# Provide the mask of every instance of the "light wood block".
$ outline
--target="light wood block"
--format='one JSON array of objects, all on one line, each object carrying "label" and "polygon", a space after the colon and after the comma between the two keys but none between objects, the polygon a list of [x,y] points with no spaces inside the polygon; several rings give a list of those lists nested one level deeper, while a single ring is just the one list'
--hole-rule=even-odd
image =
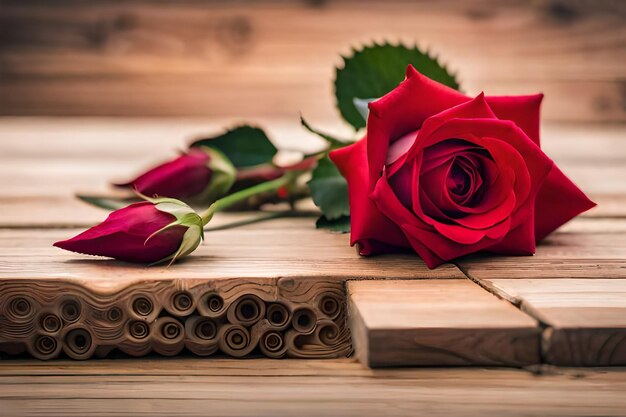
[{"label": "light wood block", "polygon": [[540,330],[535,320],[518,310],[506,301],[500,300],[468,280],[439,280],[435,281],[352,281],[348,282],[349,312],[353,341],[357,356],[363,363],[372,367],[416,365],[428,366],[487,365],[522,366],[539,363]]},{"label": "light wood block", "polygon": [[361,416],[457,416],[480,417],[490,414],[505,417],[536,415],[564,417],[598,415],[614,417],[621,416],[626,408],[626,373],[620,370],[564,369],[533,373],[517,369],[441,368],[367,369],[355,361],[346,359],[273,361],[264,359],[236,360],[215,358],[211,360],[191,358],[151,358],[134,360],[60,361],[0,361],[0,409],[5,416],[60,415],[78,416],[93,415],[126,416],[131,413],[155,416],[191,415],[202,416],[209,414],[239,417],[264,415],[281,417],[326,415],[342,417]]},{"label": "light wood block", "polygon": [[595,366],[626,365],[626,279],[597,279],[495,279],[487,281],[498,293],[519,305],[521,309],[548,326],[544,332],[542,345],[543,357],[547,363],[564,366]]}]

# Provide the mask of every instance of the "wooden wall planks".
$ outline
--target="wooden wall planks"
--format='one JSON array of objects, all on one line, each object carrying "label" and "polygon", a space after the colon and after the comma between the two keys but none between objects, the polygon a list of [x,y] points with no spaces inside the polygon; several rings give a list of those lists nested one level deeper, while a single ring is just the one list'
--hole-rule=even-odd
[{"label": "wooden wall planks", "polygon": [[298,111],[317,119],[336,119],[332,95],[333,66],[340,63],[338,53],[347,53],[352,44],[385,38],[420,43],[435,50],[459,75],[468,93],[511,94],[545,92],[545,119],[581,121],[625,121],[624,90],[626,47],[625,4],[609,0],[564,2],[555,0],[517,1],[480,0],[469,4],[461,0],[449,0],[438,2],[378,1],[224,2],[120,2],[108,0],[89,2],[65,0],[52,3],[8,0],[0,13],[0,114],[203,116],[297,116]]}]

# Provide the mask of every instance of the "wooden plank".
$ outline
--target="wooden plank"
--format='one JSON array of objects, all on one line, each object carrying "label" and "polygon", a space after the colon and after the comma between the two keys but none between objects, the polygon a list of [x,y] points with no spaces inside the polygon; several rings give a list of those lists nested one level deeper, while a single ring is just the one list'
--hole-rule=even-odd
[{"label": "wooden plank", "polygon": [[[399,279],[440,278],[463,278],[462,274],[453,266],[448,264],[430,271],[417,256],[408,254],[373,257],[359,257],[349,245],[348,234],[338,234],[314,228],[314,217],[279,219],[234,229],[208,232],[204,243],[191,255],[174,268],[158,267],[149,268],[67,252],[51,246],[54,241],[69,237],[81,231],[74,229],[0,229],[0,279],[17,279],[66,280],[81,283],[88,281],[94,290],[113,292],[136,280],[154,281],[171,279],[188,280],[243,278],[275,279],[297,277],[326,277],[333,280],[394,278]],[[34,259],[38,262],[27,262]]]},{"label": "wooden plank", "polygon": [[506,366],[525,366],[539,363],[540,330],[535,320],[521,312],[507,302],[498,299],[468,280],[441,280],[435,281],[354,281],[348,282],[349,312],[354,346],[357,356],[363,363],[373,367],[417,365],[424,366],[491,365]]},{"label": "wooden plank", "polygon": [[622,219],[605,220],[589,218],[585,219],[580,218],[572,221],[570,226],[554,233],[538,245],[535,255],[531,257],[483,256],[478,255],[465,257],[456,262],[464,272],[474,279],[482,281],[505,278],[518,279],[563,278],[626,278],[626,234],[622,233],[626,225],[626,220]]},{"label": "wooden plank", "polygon": [[179,354],[184,348],[198,355],[209,355],[219,351],[237,358],[260,352],[269,357],[335,357],[349,355],[351,349],[345,311],[346,299],[343,281],[348,279],[423,278],[461,278],[463,273],[449,264],[431,272],[415,255],[400,255],[361,259],[348,244],[348,236],[317,230],[313,227],[314,217],[276,220],[268,223],[206,233],[206,242],[193,254],[175,267],[144,267],[64,252],[50,246],[54,241],[79,232],[72,229],[0,229],[0,351],[10,354],[26,352],[40,359],[55,358],[63,352],[74,359],[86,359],[94,356],[107,356],[114,348],[134,356],[141,356],[153,351],[167,356]]},{"label": "wooden plank", "polygon": [[543,91],[548,95],[544,112],[550,120],[625,121],[626,113],[622,105],[624,44],[623,5],[609,0],[590,2],[507,1],[483,0],[468,4],[460,0],[433,3],[397,1],[359,4],[343,1],[285,3],[257,2],[201,4],[192,0],[171,4],[163,3],[99,1],[86,3],[66,0],[51,6],[37,1],[5,1],[0,23],[3,28],[0,66],[2,93],[0,110],[3,114],[112,115],[202,115],[291,116],[297,108],[310,115],[326,119],[336,118],[330,85],[333,66],[340,63],[339,53],[345,53],[355,43],[386,39],[416,42],[433,49],[460,74],[465,91],[515,94]]},{"label": "wooden plank", "polygon": [[[66,228],[89,227],[104,220],[109,212],[105,210],[91,206],[75,198],[70,191],[73,185],[68,185],[55,196],[42,194],[43,195],[17,196],[0,196],[0,228]],[[605,195],[591,194],[591,198],[599,205],[585,213],[580,217],[597,219],[601,221],[617,217],[626,218],[626,195],[620,196],[611,194]],[[222,221],[218,219],[212,219],[211,228],[219,222],[224,223],[229,219],[241,219],[253,217],[255,213],[244,213],[233,213],[231,217]],[[315,213],[317,209],[308,200],[297,203],[298,209],[310,213]],[[111,192],[103,187],[95,193],[97,194],[107,195]],[[77,187],[77,190],[84,190],[89,191],[89,187]],[[279,206],[270,208],[274,210],[285,208]],[[95,182],[99,182],[103,179],[99,175]],[[94,192],[99,187],[93,187]]]},{"label": "wooden plank", "polygon": [[51,362],[25,361],[0,361],[0,406],[6,416],[35,415],[44,412],[48,415],[128,415],[128,413],[167,416],[182,414],[205,415],[209,409],[211,414],[237,416],[265,415],[280,416],[317,416],[322,415],[345,416],[380,416],[462,415],[469,416],[497,415],[505,417],[528,415],[557,416],[580,416],[600,414],[604,416],[621,416],[626,405],[623,393],[626,388],[626,377],[623,371],[565,370],[540,374],[511,369],[456,368],[387,369],[377,370],[366,369],[353,360],[301,360],[279,361],[176,358],[168,360],[141,359],[137,360],[105,360],[84,362],[58,361]]},{"label": "wooden plank", "polygon": [[[194,136],[215,133],[236,122],[232,119],[185,119],[179,120],[99,119],[2,118],[0,124],[0,183],[4,184],[0,199],[0,226],[9,227],[88,226],[102,220],[106,213],[74,200],[73,193],[109,193],[108,182],[126,180],[144,169],[171,157]],[[600,205],[584,215],[599,217],[626,217],[626,143],[623,139],[626,129],[622,126],[591,126],[548,124],[543,131],[542,145],[546,151],[569,176]],[[269,118],[258,121],[269,133],[277,145],[284,149],[297,149],[307,152],[315,151],[323,145],[319,139],[305,132],[295,120]],[[329,123],[328,130],[346,133],[340,125]]]},{"label": "wooden plank", "polygon": [[558,365],[579,366],[626,365],[626,234],[626,221],[619,219],[577,219],[538,246],[536,255],[532,258],[503,258],[464,260],[459,262],[460,267],[473,279],[489,290],[519,306],[522,310],[541,321],[546,327],[542,340],[543,357],[546,362]]},{"label": "wooden plank", "polygon": [[593,201],[597,203],[597,206],[587,212],[582,214],[581,217],[600,218],[622,218],[626,217],[626,195],[610,194],[600,194],[592,193],[590,195]]},{"label": "wooden plank", "polygon": [[[4,184],[0,198],[0,227],[46,227],[55,226],[66,227],[89,226],[101,221],[106,217],[106,211],[91,207],[75,199],[74,193],[97,194],[109,194],[113,192],[107,184],[113,181],[124,181],[133,177],[143,170],[175,156],[194,137],[219,133],[241,121],[232,119],[218,120],[214,119],[154,120],[15,118],[3,118],[0,123],[0,180]],[[304,132],[295,119],[291,122],[278,119],[268,119],[259,121],[276,145],[284,149],[296,148],[304,152],[313,152],[323,146],[322,140]],[[281,152],[277,158],[289,157],[289,152]]]},{"label": "wooden plank", "polygon": [[542,344],[543,356],[547,363],[563,366],[597,366],[626,365],[626,279],[590,279],[496,279],[487,281],[500,294],[515,301],[522,309],[548,326],[544,332]]}]

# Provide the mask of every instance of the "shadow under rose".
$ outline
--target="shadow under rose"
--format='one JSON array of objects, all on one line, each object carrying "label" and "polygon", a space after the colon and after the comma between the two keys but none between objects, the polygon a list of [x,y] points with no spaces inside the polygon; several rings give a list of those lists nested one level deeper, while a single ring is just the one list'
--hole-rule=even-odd
[{"label": "shadow under rose", "polygon": [[147,264],[126,262],[108,258],[94,256],[93,258],[77,259],[68,259],[63,262],[70,265],[85,266],[96,266],[99,268],[137,270],[145,269],[148,270],[165,270],[182,265],[190,265],[201,262],[210,262],[219,259],[219,257],[208,255],[192,255],[178,260],[174,263],[170,265],[169,261],[153,265]]}]

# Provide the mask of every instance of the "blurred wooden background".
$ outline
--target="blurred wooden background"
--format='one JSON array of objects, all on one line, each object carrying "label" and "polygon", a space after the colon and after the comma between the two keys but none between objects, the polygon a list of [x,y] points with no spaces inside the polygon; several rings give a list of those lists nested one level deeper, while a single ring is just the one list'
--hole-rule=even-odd
[{"label": "blurred wooden background", "polygon": [[332,87],[335,66],[341,62],[339,53],[348,53],[351,45],[386,39],[418,43],[433,50],[459,74],[464,90],[469,93],[510,94],[545,92],[545,120],[596,122],[626,122],[626,0],[512,0],[372,1],[323,0],[272,2],[266,1],[174,1],[58,0],[54,1],[2,0],[0,4],[0,115],[197,116],[296,117],[300,110],[310,118],[336,119]]}]

